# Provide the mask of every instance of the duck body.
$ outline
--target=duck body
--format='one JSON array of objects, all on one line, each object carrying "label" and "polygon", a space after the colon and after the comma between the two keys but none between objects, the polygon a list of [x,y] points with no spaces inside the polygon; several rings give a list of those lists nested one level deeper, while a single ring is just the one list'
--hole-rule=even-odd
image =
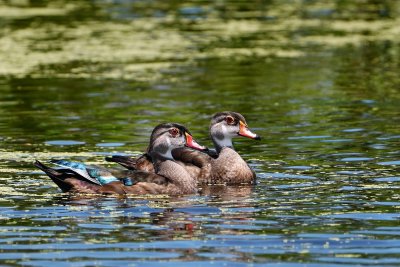
[{"label": "duck body", "polygon": [[[158,125],[152,132],[149,149],[149,154],[154,160],[153,165],[155,172],[147,172],[140,170],[130,170],[123,172],[111,171],[98,166],[88,165],[78,162],[72,162],[64,160],[53,160],[52,163],[62,167],[58,169],[51,168],[38,161],[33,164],[46,173],[63,192],[67,192],[91,194],[117,194],[121,195],[132,194],[138,195],[149,194],[165,194],[169,195],[192,194],[197,192],[196,181],[182,166],[174,161],[171,154],[174,149],[185,146],[189,146],[196,149],[206,149],[196,143],[186,128],[179,124],[170,123]],[[126,175],[118,177],[114,174]]]},{"label": "duck body", "polygon": [[201,180],[202,183],[213,184],[225,184],[229,185],[240,184],[254,184],[256,176],[255,173],[249,166],[240,156],[235,150],[229,147],[224,147],[219,154],[219,157],[216,159],[211,158],[211,167],[212,171],[209,179]]},{"label": "duck body", "polygon": [[[33,164],[46,173],[58,186],[63,192],[87,194],[121,194],[119,195],[132,194],[138,195],[149,194],[187,194],[192,193],[187,190],[182,190],[168,182],[166,178],[154,173],[147,173],[139,171],[136,173],[132,173],[130,177],[122,178],[118,178],[112,175],[112,173],[92,166],[88,167],[90,171],[86,174],[78,169],[70,168],[58,168],[60,169],[51,168],[38,161]],[[163,183],[150,182],[157,179],[162,179]],[[70,162],[63,160],[64,163],[77,165],[77,162]],[[146,182],[138,182],[136,178],[141,179]]]},{"label": "duck body", "polygon": [[256,174],[234,149],[230,147],[222,147],[216,159],[206,154],[199,151],[190,151],[185,148],[176,149],[173,154],[178,164],[183,165],[190,174],[197,180],[198,184],[224,184],[229,185],[248,184],[252,184],[255,182]]}]

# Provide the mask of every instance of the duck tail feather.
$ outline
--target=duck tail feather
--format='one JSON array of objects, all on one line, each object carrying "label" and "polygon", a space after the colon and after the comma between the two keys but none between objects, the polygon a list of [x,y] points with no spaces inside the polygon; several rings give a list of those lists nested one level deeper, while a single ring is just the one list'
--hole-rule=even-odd
[{"label": "duck tail feather", "polygon": [[64,177],[63,173],[59,172],[56,170],[49,167],[48,167],[40,162],[41,161],[36,160],[34,163],[34,165],[48,175],[52,180],[63,192],[67,192],[71,190],[72,186],[64,181],[65,177]]}]

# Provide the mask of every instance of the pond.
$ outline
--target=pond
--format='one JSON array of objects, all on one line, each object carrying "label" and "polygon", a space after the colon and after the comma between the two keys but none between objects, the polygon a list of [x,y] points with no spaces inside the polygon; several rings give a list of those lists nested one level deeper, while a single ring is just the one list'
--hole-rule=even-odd
[{"label": "pond", "polygon": [[[7,266],[258,266],[400,266],[400,115],[399,111],[400,95],[400,3],[396,1],[260,1],[81,1],[0,1],[0,265]],[[111,166],[103,157],[117,153],[137,156],[146,148],[151,130],[158,123],[171,121],[185,124],[200,143],[213,146],[207,134],[211,114],[226,110],[243,113],[252,130],[264,138],[260,141],[235,138],[235,148],[257,173],[257,184],[253,186],[209,186],[196,195],[176,197],[113,197],[107,196],[87,197],[64,194],[39,170],[34,168],[33,161],[61,158]]]}]

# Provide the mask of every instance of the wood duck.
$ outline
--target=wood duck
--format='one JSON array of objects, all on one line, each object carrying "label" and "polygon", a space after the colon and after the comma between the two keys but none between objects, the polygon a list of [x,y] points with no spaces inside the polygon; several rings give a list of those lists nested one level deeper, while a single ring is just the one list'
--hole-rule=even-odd
[{"label": "wood duck", "polygon": [[60,160],[53,160],[52,163],[62,167],[59,169],[49,168],[37,160],[34,165],[46,173],[58,186],[63,192],[67,192],[97,194],[133,194],[137,195],[144,194],[166,194],[171,195],[192,194],[197,192],[197,183],[184,167],[174,161],[172,154],[175,149],[185,147],[202,150],[206,149],[195,141],[188,130],[182,125],[175,123],[166,123],[156,126],[152,132],[149,145],[148,154],[152,159],[154,172],[152,173],[141,171],[133,171],[126,177],[122,179],[115,176],[111,171],[95,166],[87,165],[83,163]]},{"label": "wood duck", "polygon": [[[213,114],[209,129],[210,135],[215,147],[215,151],[211,150],[196,151],[182,147],[173,151],[172,155],[176,162],[186,168],[187,172],[191,174],[200,184],[227,184],[231,185],[238,184],[251,184],[255,182],[255,173],[234,149],[232,139],[239,136],[260,140],[260,136],[250,131],[248,127],[245,119],[240,113],[228,111]],[[151,155],[148,152],[135,159],[125,156],[114,156],[106,158],[107,161],[116,162],[129,169],[136,170],[144,170],[150,172],[154,172],[154,167]]]}]

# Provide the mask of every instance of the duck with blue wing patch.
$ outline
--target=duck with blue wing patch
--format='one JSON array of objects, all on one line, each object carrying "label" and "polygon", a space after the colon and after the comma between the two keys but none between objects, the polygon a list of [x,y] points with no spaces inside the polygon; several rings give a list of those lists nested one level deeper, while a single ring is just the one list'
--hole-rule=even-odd
[{"label": "duck with blue wing patch", "polygon": [[101,193],[120,194],[167,194],[171,195],[190,194],[197,192],[196,185],[196,181],[178,164],[172,158],[171,151],[177,148],[187,146],[195,149],[202,150],[206,149],[195,142],[189,132],[184,126],[174,123],[166,123],[156,126],[150,137],[149,153],[154,161],[155,173],[151,173],[142,171],[125,171],[125,177],[117,176],[118,171],[109,170],[101,167],[78,162],[63,160],[52,160],[51,162],[61,167],[60,169],[51,168],[38,161],[33,164],[46,173],[60,188],[64,192],[86,193],[97,194]]}]

